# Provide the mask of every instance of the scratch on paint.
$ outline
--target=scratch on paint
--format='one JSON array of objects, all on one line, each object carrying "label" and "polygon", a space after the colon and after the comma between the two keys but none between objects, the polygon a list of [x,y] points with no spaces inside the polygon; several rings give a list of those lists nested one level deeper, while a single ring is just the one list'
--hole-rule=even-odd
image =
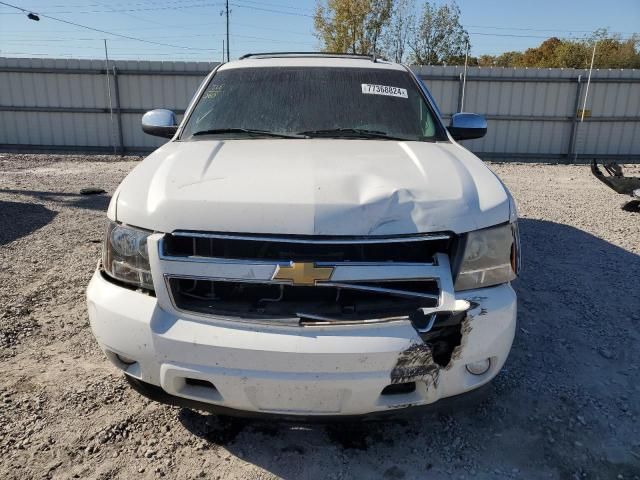
[{"label": "scratch on paint", "polygon": [[468,336],[472,329],[471,322],[473,317],[467,315],[463,320],[461,324],[461,337],[460,344],[454,347],[451,357],[450,361],[445,368],[447,370],[451,369],[454,361],[461,358],[462,352],[465,347],[467,343]]},{"label": "scratch on paint", "polygon": [[434,362],[431,348],[424,343],[416,343],[411,346],[400,354],[397,362],[391,373],[391,384],[412,382],[413,381],[423,381],[430,385],[436,383],[439,371],[438,365]]},{"label": "scratch on paint", "polygon": [[473,328],[473,321],[477,318],[487,314],[487,309],[482,306],[487,297],[480,296],[466,299],[472,304],[460,324],[460,343],[453,348],[449,362],[444,367],[434,361],[432,349],[429,344],[423,342],[414,344],[399,354],[397,362],[391,373],[391,384],[414,382],[424,382],[428,387],[433,385],[437,387],[441,371],[451,370],[456,362],[462,358],[462,353],[468,342],[469,335]]},{"label": "scratch on paint", "polygon": [[461,340],[459,345],[455,347],[452,353],[451,360],[445,368],[448,370],[452,368],[453,361],[461,358],[464,349],[468,341],[468,337],[472,329],[472,323],[475,318],[487,314],[487,309],[481,306],[481,303],[488,298],[483,296],[479,296],[469,299],[471,306],[461,324]]}]

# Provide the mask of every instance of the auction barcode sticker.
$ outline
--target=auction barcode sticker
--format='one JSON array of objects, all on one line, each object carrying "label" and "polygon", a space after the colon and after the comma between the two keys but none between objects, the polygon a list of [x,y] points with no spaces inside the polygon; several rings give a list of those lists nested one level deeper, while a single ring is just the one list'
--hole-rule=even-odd
[{"label": "auction barcode sticker", "polygon": [[396,87],[379,85],[369,84],[362,84],[362,93],[365,94],[383,95],[404,98],[408,98],[407,90],[402,88]]}]

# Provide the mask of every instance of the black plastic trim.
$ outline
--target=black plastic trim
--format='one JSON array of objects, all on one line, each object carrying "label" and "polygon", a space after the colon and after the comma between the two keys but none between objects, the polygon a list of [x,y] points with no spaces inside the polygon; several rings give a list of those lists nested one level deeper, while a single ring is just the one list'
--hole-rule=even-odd
[{"label": "black plastic trim", "polygon": [[413,80],[415,86],[420,93],[423,99],[427,105],[434,120],[437,131],[435,141],[451,143],[447,134],[447,128],[443,122],[440,111],[426,86],[420,80],[418,76],[405,65],[403,66]]},{"label": "black plastic trim", "polygon": [[465,393],[443,399],[432,404],[406,407],[358,415],[290,415],[244,411],[222,406],[175,396],[168,393],[160,387],[125,375],[127,380],[133,389],[147,398],[167,405],[202,411],[224,416],[259,419],[270,419],[282,422],[299,423],[320,423],[362,420],[390,420],[403,417],[412,416],[419,412],[429,413],[452,411],[473,407],[487,398],[492,388],[490,382],[478,388]]},{"label": "black plastic trim", "polygon": [[115,285],[138,293],[145,294],[156,298],[155,291],[124,282],[113,277],[108,274],[100,264],[99,271],[103,279]]},{"label": "black plastic trim", "polygon": [[301,51],[285,51],[281,52],[248,53],[239,57],[239,60],[255,57],[270,58],[293,57],[311,57],[316,56],[332,58],[345,58],[369,60],[375,62],[377,58],[375,55],[361,54],[354,54],[334,52],[315,52],[311,51],[307,52]]}]

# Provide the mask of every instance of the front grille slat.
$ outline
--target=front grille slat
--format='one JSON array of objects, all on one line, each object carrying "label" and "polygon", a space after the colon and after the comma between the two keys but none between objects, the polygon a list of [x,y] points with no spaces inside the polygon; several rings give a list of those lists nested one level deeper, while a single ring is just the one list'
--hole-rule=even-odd
[{"label": "front grille slat", "polygon": [[[344,283],[328,282],[325,284],[320,284],[319,286],[325,285],[340,288],[365,291],[387,295],[409,298],[417,298],[430,299],[434,301],[438,300],[437,285],[433,287],[431,282],[415,282],[415,290],[410,290],[404,289],[402,285],[397,285],[396,282],[380,282],[376,285],[372,285],[365,283],[356,282],[350,283]],[[432,286],[431,291],[423,291],[427,285]],[[420,285],[420,283],[425,283],[425,286]]]},{"label": "front grille slat", "polygon": [[273,260],[325,262],[414,262],[421,263],[430,262],[436,252],[448,252],[451,247],[452,237],[444,234],[411,236],[354,238],[323,238],[305,239],[298,237],[278,237],[224,236],[220,234],[175,233],[166,236],[164,242],[165,254],[169,256],[184,257],[192,256],[210,258],[225,258],[243,260]]},{"label": "front grille slat", "polygon": [[[352,237],[304,237],[256,236],[177,232],[164,236],[159,245],[160,261],[173,306],[181,311],[241,321],[258,321],[306,324],[364,322],[409,319],[422,309],[435,309],[441,300],[441,278],[443,274],[450,276],[449,267],[445,257],[446,271],[433,259],[449,254],[456,237],[446,234],[358,238]],[[287,276],[275,278],[278,271],[299,263],[314,264],[316,269],[333,267],[331,277],[313,282],[296,283]]]},{"label": "front grille slat", "polygon": [[291,285],[186,279],[174,278],[168,282],[175,304],[179,309],[217,316],[237,316],[247,318],[291,318],[306,314],[339,320],[352,321],[399,316],[406,316],[417,309],[435,307],[437,298],[422,296],[411,296],[404,292],[395,293],[381,289],[362,289],[352,285],[345,286],[328,284],[320,286],[295,286]]}]

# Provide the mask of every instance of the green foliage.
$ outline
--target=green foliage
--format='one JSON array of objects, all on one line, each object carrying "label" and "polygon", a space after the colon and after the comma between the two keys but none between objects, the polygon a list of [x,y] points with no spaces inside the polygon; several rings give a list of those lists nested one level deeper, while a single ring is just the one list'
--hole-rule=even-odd
[{"label": "green foliage", "polygon": [[387,58],[402,62],[410,58],[414,63],[432,64],[455,63],[463,59],[467,48],[468,35],[460,23],[460,10],[456,3],[438,6],[434,2],[426,1],[419,15],[415,15],[415,0],[318,0],[314,18],[315,33],[323,45],[323,51],[365,54],[382,53]]},{"label": "green foliage", "polygon": [[485,67],[507,67],[514,66],[521,63],[521,59],[524,53],[521,52],[513,51],[509,51],[497,56],[487,55],[483,55],[478,58],[478,65]]},{"label": "green foliage", "polygon": [[460,10],[455,2],[438,6],[428,1],[424,5],[418,23],[409,43],[412,52],[411,59],[414,63],[422,65],[463,64],[465,55],[469,47],[469,37],[467,32],[460,23]]},{"label": "green foliage", "polygon": [[589,67],[594,45],[597,41],[594,68],[640,68],[640,36],[636,35],[624,40],[618,34],[609,34],[606,29],[600,29],[587,38],[570,40],[553,37],[544,41],[537,47],[528,49],[524,52],[506,52],[498,56],[484,55],[478,58],[478,65],[483,66],[554,68],[570,68],[583,69]]},{"label": "green foliage", "polygon": [[409,41],[412,37],[415,27],[416,18],[415,13],[415,6],[413,0],[395,0],[389,24],[384,30],[382,36],[382,50],[386,58],[400,63],[406,60],[409,45]]},{"label": "green foliage", "polygon": [[323,51],[360,54],[372,54],[376,52],[383,30],[389,23],[391,16],[393,4],[393,0],[325,0],[318,3],[314,17],[314,26],[316,30],[316,35],[323,43]]},{"label": "green foliage", "polygon": [[[463,65],[469,44],[469,35],[460,22],[460,9],[455,2],[439,4],[427,0],[417,12],[414,0],[318,0],[314,21],[316,35],[322,43],[324,51],[363,54],[380,54],[389,59],[399,62],[409,61],[423,65]],[[498,55],[484,55],[468,58],[469,65],[501,67],[568,68],[584,69],[589,67],[594,44],[596,44],[594,68],[640,68],[640,35],[636,34],[626,39],[605,29],[598,29],[590,36],[580,39],[563,39],[552,37],[544,41],[539,46],[522,51],[508,51]]]}]

